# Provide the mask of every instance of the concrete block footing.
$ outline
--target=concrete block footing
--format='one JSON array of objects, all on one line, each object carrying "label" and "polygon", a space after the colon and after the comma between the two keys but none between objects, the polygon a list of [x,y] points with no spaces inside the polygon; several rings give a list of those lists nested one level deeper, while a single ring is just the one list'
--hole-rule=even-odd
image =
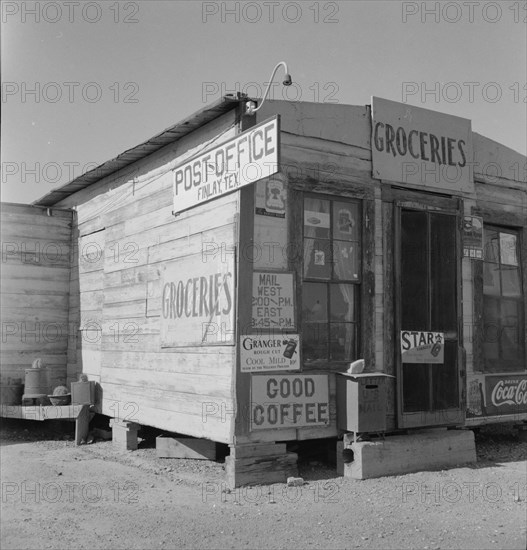
[{"label": "concrete block footing", "polygon": [[[388,436],[379,440],[350,443],[346,446],[345,442],[337,442],[337,454],[341,456],[337,460],[337,474],[358,479],[367,479],[430,470],[445,469],[476,462],[476,451],[473,431],[467,430],[454,430],[434,429],[403,435]],[[347,462],[344,456],[347,448],[353,452],[353,461]]]}]

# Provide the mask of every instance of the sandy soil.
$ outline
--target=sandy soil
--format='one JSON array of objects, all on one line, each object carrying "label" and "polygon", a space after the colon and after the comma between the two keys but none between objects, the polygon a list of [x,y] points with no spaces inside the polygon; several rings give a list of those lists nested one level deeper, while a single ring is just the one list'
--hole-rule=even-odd
[{"label": "sandy soil", "polygon": [[1,549],[75,549],[267,548],[476,549],[526,549],[527,447],[511,429],[496,429],[477,435],[478,462],[475,466],[362,481],[336,477],[334,466],[319,462],[302,462],[301,472],[306,482],[303,487],[292,488],[279,484],[227,491],[225,484],[223,464],[215,462],[156,458],[153,447],[131,452],[117,451],[110,442],[97,441],[93,444],[76,447],[73,442],[43,429],[40,423],[3,420],[1,432],[2,516]]}]

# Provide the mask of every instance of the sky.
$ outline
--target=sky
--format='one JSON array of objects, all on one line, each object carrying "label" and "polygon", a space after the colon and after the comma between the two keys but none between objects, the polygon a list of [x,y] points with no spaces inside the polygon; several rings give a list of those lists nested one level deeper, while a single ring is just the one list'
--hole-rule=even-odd
[{"label": "sky", "polygon": [[471,119],[473,130],[526,155],[527,117],[527,3],[523,1],[471,1],[427,2],[375,1],[204,1],[96,1],[2,1],[1,42],[2,97],[1,102],[1,201],[28,203],[156,134],[223,96],[238,91],[257,97],[263,95],[272,70],[279,61],[286,61],[294,83],[292,87],[273,86],[270,98],[361,105],[370,104],[372,95]]}]

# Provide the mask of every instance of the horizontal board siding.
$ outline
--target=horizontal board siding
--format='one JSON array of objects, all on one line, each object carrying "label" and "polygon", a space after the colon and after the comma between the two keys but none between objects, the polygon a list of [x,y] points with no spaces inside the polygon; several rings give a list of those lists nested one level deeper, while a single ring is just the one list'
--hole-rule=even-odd
[{"label": "horizontal board siding", "polygon": [[0,378],[3,385],[10,379],[20,379],[24,381],[26,369],[30,367],[34,359],[40,357],[48,368],[50,388],[66,383],[67,351],[69,334],[72,330],[69,324],[69,289],[71,254],[72,212],[3,203],[1,208],[2,262],[1,308],[2,340],[0,355]]},{"label": "horizontal board siding", "polygon": [[[212,399],[232,406],[235,347],[231,346],[161,348],[161,274],[166,263],[205,251],[219,254],[222,247],[233,254],[238,212],[238,193],[233,193],[177,215],[173,216],[172,172],[168,170],[199,151],[212,138],[204,127],[193,136],[136,163],[135,180],[121,173],[118,181],[112,182],[110,177],[71,197],[77,203],[79,260],[71,275],[71,289],[77,293],[77,304],[71,313],[85,329],[70,338],[69,360],[76,363],[70,372],[85,372],[102,386],[102,410],[106,415],[124,417],[123,405],[131,402],[139,411],[134,421],[163,429],[225,442],[230,441],[232,418],[216,419],[202,422],[202,403]],[[216,131],[221,133],[235,121],[230,117],[227,122],[212,124]],[[226,134],[218,142],[226,140]]]}]

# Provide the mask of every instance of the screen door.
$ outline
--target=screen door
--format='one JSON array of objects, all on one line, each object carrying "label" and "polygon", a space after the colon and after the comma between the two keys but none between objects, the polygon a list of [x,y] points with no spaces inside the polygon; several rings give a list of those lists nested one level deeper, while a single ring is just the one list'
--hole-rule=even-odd
[{"label": "screen door", "polygon": [[[399,406],[398,425],[402,427],[459,424],[462,420],[460,401],[458,310],[458,242],[457,215],[400,208],[399,213],[397,275],[398,283],[398,335],[399,340],[398,353],[398,402]],[[410,359],[403,354],[401,342],[411,338],[417,343],[433,338],[442,340],[443,347],[439,357],[439,345],[434,349],[419,348],[426,352],[422,363],[419,354]],[[441,363],[432,363],[439,358]]]}]

